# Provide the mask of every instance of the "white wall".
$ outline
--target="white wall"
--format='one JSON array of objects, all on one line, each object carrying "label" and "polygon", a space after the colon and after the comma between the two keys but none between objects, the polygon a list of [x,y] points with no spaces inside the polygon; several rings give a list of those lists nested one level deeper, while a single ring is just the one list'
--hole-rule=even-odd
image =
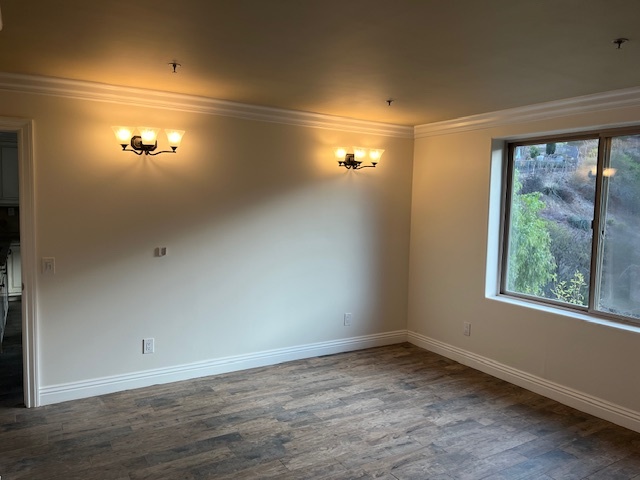
[{"label": "white wall", "polygon": [[[640,426],[640,383],[636,372],[640,361],[640,333],[487,298],[487,252],[495,250],[495,225],[489,227],[492,148],[496,139],[638,122],[640,108],[629,108],[415,139],[277,124],[173,110],[14,92],[0,91],[0,117],[34,118],[36,258],[56,257],[56,275],[37,273],[40,386],[51,402],[124,388],[149,371],[148,384],[158,372],[224,359],[327,342],[348,342],[354,338],[409,331],[409,336],[462,359],[483,359],[567,390],[632,414]],[[147,124],[188,130],[178,154],[144,158],[120,151],[109,127],[118,124]],[[336,168],[332,147],[353,144],[387,149],[379,168],[354,172]],[[156,338],[156,354],[141,355],[141,338]],[[341,325],[344,312],[355,314],[352,328]],[[167,246],[169,255],[158,259],[152,254],[157,246]],[[462,336],[462,322],[472,321],[472,337]]]},{"label": "white wall", "polygon": [[[409,234],[413,140],[237,119],[219,116],[13,92],[0,92],[0,116],[34,118],[37,258],[56,257],[56,274],[37,276],[40,384],[43,389],[108,377],[118,377],[242,354],[406,330]],[[123,124],[179,128],[188,131],[177,154],[141,157],[121,152],[110,127]],[[334,146],[353,144],[387,149],[378,168],[353,172],[338,168],[332,153]],[[141,355],[141,339],[155,337],[156,354]],[[154,247],[167,246],[168,256],[154,258]],[[353,312],[353,326],[343,327],[343,313]]]},{"label": "white wall", "polygon": [[[494,373],[501,371],[506,378],[527,377],[556,391],[561,398],[565,391],[576,399],[584,393],[587,399],[613,411],[619,406],[640,426],[640,383],[638,373],[640,362],[640,329],[624,329],[589,322],[570,316],[498,301],[485,294],[485,290],[495,293],[495,250],[497,246],[498,204],[494,202],[491,223],[489,213],[492,152],[492,142],[501,139],[634,122],[640,118],[640,108],[627,108],[526,123],[418,138],[415,143],[412,207],[408,330],[424,343],[475,366]],[[472,336],[463,336],[464,321],[472,322]],[[487,251],[494,255],[487,265]],[[487,267],[489,282],[485,282]]]}]

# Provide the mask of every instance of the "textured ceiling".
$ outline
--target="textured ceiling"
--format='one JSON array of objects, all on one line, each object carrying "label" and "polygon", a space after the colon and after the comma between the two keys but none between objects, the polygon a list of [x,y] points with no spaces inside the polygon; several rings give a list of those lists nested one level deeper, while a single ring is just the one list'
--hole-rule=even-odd
[{"label": "textured ceiling", "polygon": [[[132,0],[0,0],[4,27],[0,34],[0,71],[42,75],[197,95],[245,103],[406,125],[416,125],[519,106],[640,85],[640,0]],[[617,51],[611,40],[623,35],[631,40]],[[175,60],[182,64],[175,75],[168,63]],[[385,101],[388,97],[395,100],[390,108]]]}]

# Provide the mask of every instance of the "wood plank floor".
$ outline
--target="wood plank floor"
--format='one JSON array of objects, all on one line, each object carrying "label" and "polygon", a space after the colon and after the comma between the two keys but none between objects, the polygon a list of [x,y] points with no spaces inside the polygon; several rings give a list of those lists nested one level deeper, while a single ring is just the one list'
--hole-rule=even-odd
[{"label": "wood plank floor", "polygon": [[640,435],[519,388],[409,344],[404,344],[293,362],[269,367],[108,395],[29,410],[6,406],[0,409],[0,474],[3,480],[28,479],[66,480],[324,479],[435,479],[439,480],[506,479],[640,479]]}]

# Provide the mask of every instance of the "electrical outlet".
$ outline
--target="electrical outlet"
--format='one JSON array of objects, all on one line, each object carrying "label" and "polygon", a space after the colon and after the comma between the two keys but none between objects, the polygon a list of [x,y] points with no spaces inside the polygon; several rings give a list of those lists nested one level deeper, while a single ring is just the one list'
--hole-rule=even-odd
[{"label": "electrical outlet", "polygon": [[143,339],[143,354],[149,354],[154,353],[154,338],[145,338],[147,339]]},{"label": "electrical outlet", "polygon": [[352,317],[353,317],[352,313],[345,313],[344,316],[344,326],[351,326],[352,322]]},{"label": "electrical outlet", "polygon": [[464,322],[464,327],[463,334],[466,336],[470,336],[471,334],[471,323],[469,322]]}]

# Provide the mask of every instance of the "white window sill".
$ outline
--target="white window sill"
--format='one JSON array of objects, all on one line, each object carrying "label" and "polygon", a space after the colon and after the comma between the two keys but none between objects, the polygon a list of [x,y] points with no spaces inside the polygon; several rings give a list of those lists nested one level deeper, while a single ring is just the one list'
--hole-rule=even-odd
[{"label": "white window sill", "polygon": [[543,304],[532,301],[528,301],[500,294],[496,295],[487,296],[488,299],[522,307],[536,310],[555,315],[559,315],[601,326],[627,331],[640,334],[640,325],[634,325],[615,321],[597,317],[587,314]]}]

